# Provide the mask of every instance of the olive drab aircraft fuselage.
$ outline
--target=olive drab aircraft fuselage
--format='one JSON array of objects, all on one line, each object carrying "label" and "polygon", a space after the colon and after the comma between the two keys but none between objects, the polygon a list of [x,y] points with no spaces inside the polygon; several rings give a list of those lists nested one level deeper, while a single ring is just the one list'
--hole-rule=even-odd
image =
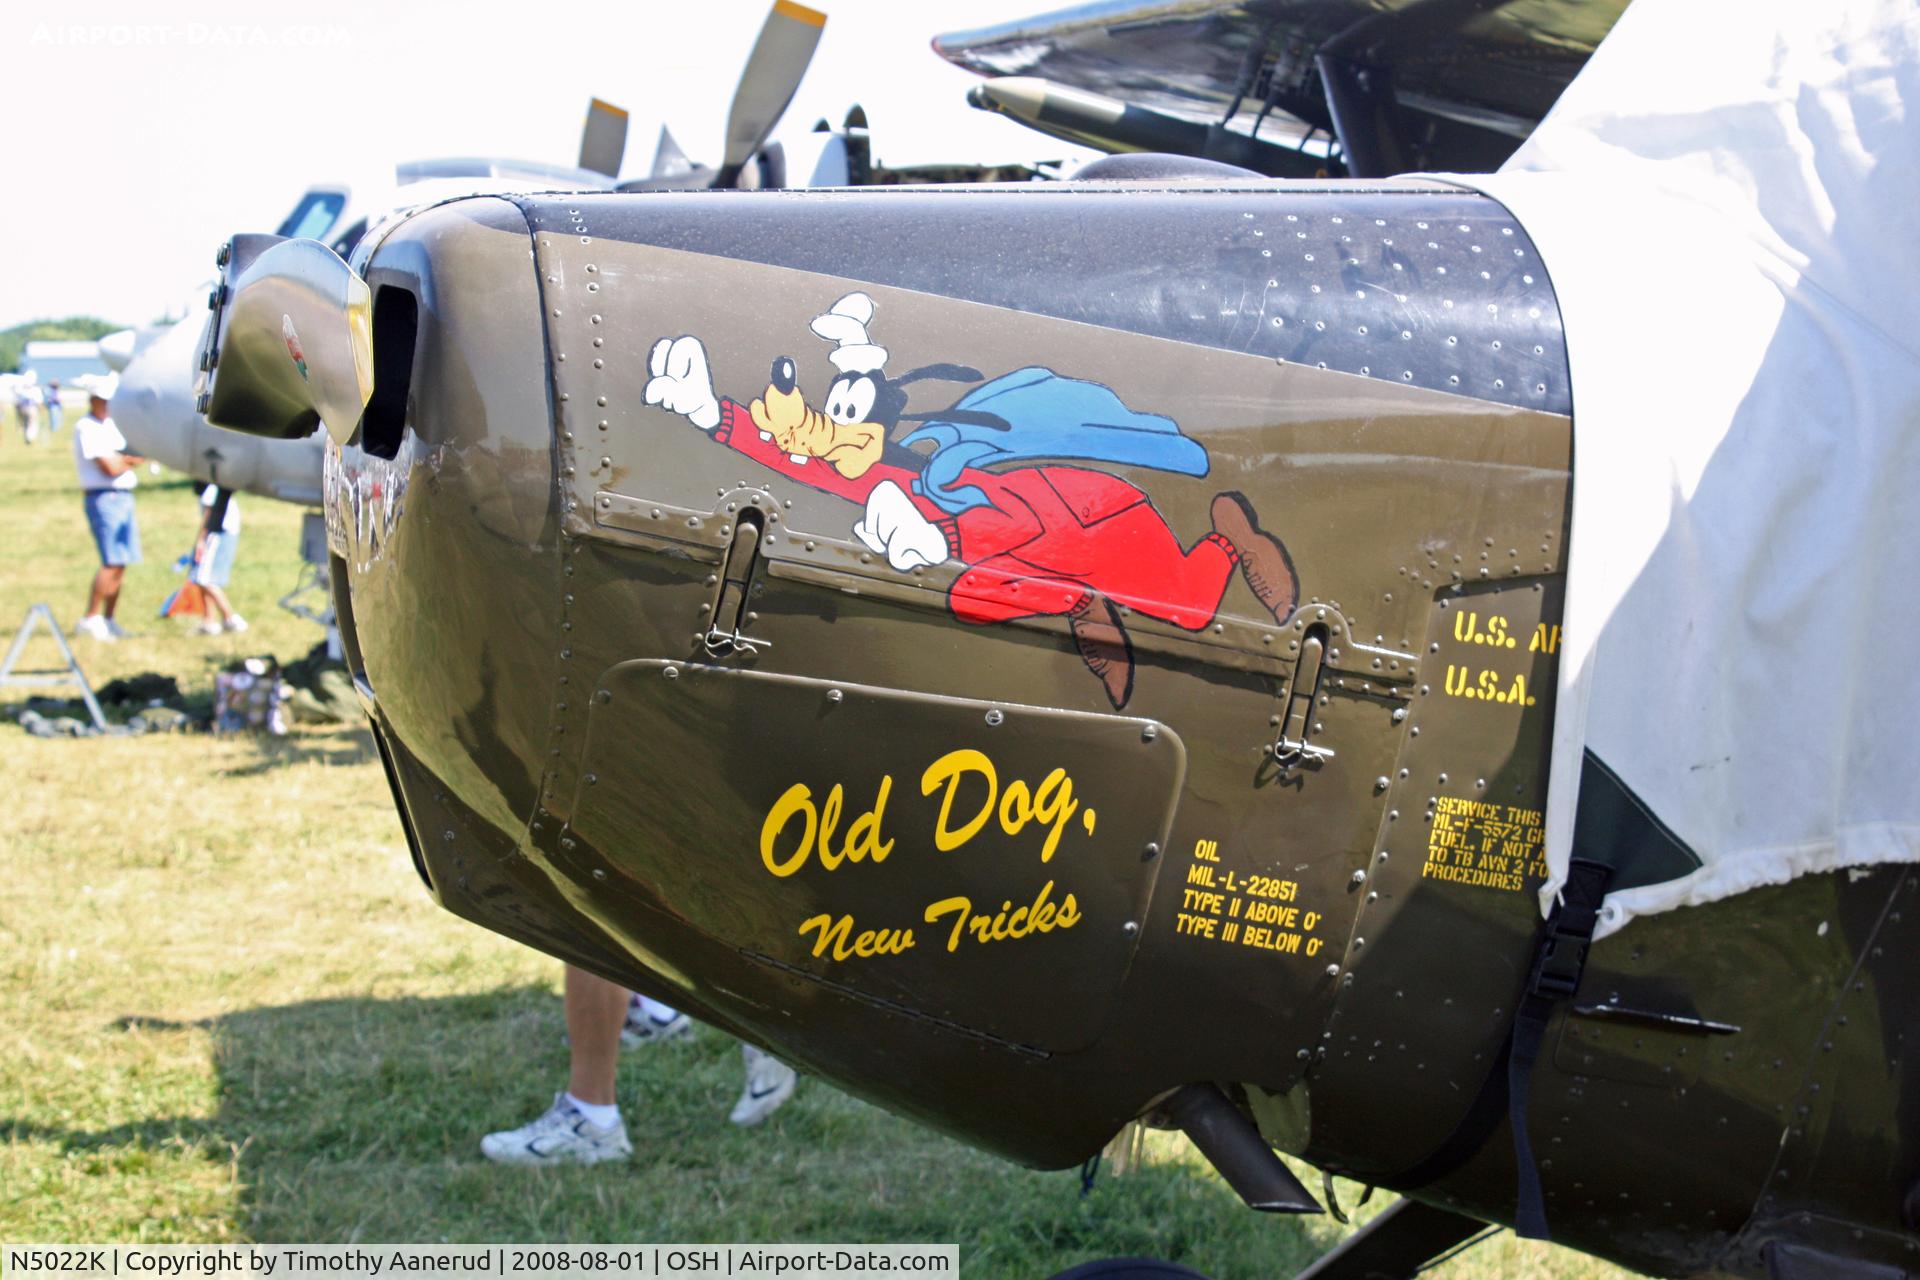
[{"label": "olive drab aircraft fuselage", "polygon": [[[1434,184],[1229,182],[472,198],[421,211],[359,247],[351,270],[266,242],[231,255],[215,323],[214,420],[274,435],[329,426],[325,503],[338,617],[422,881],[449,911],[682,1007],[880,1103],[1032,1166],[1083,1161],[1136,1116],[1184,1126],[1254,1204],[1312,1210],[1305,1191],[1260,1166],[1269,1146],[1411,1198],[1393,1212],[1445,1244],[1514,1215],[1531,1164],[1554,1239],[1655,1274],[1892,1275],[1916,1269],[1915,872],[1890,867],[1814,876],[1646,920],[1594,944],[1546,1014],[1517,1158],[1503,1090],[1518,1006],[1539,996],[1546,763],[1560,645],[1574,407],[1555,293],[1524,232],[1494,201]],[[1368,1274],[1336,1257],[1319,1274]]]}]

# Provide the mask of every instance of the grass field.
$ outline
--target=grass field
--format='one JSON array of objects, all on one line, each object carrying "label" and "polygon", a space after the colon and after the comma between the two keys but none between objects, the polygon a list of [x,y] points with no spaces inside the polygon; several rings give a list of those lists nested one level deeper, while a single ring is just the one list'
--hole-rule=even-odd
[{"label": "grass field", "polygon": [[[0,772],[9,793],[0,809],[0,1241],[958,1241],[967,1277],[1039,1277],[1099,1255],[1157,1254],[1232,1280],[1280,1280],[1341,1233],[1331,1220],[1275,1220],[1247,1212],[1178,1135],[1154,1134],[1145,1168],[1081,1194],[1075,1175],[1018,1170],[811,1081],[762,1129],[739,1132],[723,1118],[740,1084],[738,1053],[716,1032],[626,1057],[619,1088],[638,1150],[631,1166],[532,1172],[491,1167],[476,1153],[479,1134],[532,1117],[564,1081],[557,963],[440,913],[417,886],[368,735],[356,728],[299,728],[284,739],[203,735],[42,741],[0,719]],[[206,640],[153,616],[195,527],[194,489],[183,480],[145,478],[138,499],[146,562],[129,572],[121,618],[138,635],[115,646],[75,642],[93,680],[157,670],[204,699],[218,665],[244,653],[299,657],[319,634],[272,605],[295,582],[297,511],[249,499],[232,598],[255,625],[247,635]],[[94,568],[65,433],[29,450],[10,423],[0,450],[0,626],[10,633],[29,604],[44,600],[71,626]],[[1575,1254],[1502,1236],[1430,1273],[1436,1277],[1595,1280],[1624,1274]]]}]

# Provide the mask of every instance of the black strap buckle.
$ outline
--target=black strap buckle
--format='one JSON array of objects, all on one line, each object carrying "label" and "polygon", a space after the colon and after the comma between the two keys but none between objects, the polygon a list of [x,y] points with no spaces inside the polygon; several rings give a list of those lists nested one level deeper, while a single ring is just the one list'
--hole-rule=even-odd
[{"label": "black strap buckle", "polygon": [[1590,939],[1563,933],[1549,934],[1539,953],[1527,989],[1527,995],[1556,1003],[1572,996],[1577,988],[1584,966]]},{"label": "black strap buckle", "polygon": [[1555,1007],[1575,995],[1612,871],[1604,864],[1574,858],[1558,902],[1550,913],[1524,996],[1517,1012],[1508,1049],[1508,1099],[1518,1181],[1514,1229],[1521,1238],[1549,1239],[1542,1189],[1526,1123],[1530,1078]]},{"label": "black strap buckle", "polygon": [[1542,1191],[1525,1122],[1530,1077],[1556,1006],[1575,995],[1612,871],[1609,866],[1575,858],[1571,863],[1567,882],[1541,931],[1507,1038],[1459,1124],[1429,1156],[1401,1174],[1374,1179],[1404,1191],[1432,1184],[1452,1174],[1480,1149],[1504,1112],[1512,1127],[1518,1178],[1515,1223],[1520,1235],[1547,1238]]},{"label": "black strap buckle", "polygon": [[1529,978],[1526,994],[1556,1001],[1572,997],[1579,982],[1612,869],[1603,864],[1574,859],[1570,865],[1568,878],[1545,926],[1545,935]]}]

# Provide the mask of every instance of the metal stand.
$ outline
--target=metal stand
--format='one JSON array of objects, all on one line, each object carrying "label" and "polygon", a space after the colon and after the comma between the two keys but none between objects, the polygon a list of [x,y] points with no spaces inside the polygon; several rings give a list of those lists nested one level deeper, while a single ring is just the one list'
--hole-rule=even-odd
[{"label": "metal stand", "polygon": [[[96,697],[61,628],[46,603],[38,603],[29,607],[0,668],[0,686],[44,687],[71,684],[76,685],[97,729],[105,733],[108,725]],[[58,646],[66,661],[66,668],[15,672],[14,668],[37,624],[45,628]]]},{"label": "metal stand", "polygon": [[315,623],[327,631],[329,656],[338,657],[337,630],[332,602],[324,516],[315,510],[303,514],[300,549],[304,568],[300,579],[292,591],[278,601],[279,606],[294,615]]}]

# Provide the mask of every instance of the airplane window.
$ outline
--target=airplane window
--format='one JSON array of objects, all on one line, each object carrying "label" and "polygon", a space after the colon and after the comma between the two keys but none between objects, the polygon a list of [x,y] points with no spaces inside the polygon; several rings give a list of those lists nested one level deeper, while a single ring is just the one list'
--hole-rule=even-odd
[{"label": "airplane window", "polygon": [[305,193],[295,208],[280,225],[276,234],[293,238],[317,238],[324,234],[338,218],[346,202],[346,193],[338,190],[311,190]]},{"label": "airplane window", "polygon": [[366,233],[369,220],[362,218],[353,224],[330,244],[333,251],[344,259],[349,259],[355,248]]}]

